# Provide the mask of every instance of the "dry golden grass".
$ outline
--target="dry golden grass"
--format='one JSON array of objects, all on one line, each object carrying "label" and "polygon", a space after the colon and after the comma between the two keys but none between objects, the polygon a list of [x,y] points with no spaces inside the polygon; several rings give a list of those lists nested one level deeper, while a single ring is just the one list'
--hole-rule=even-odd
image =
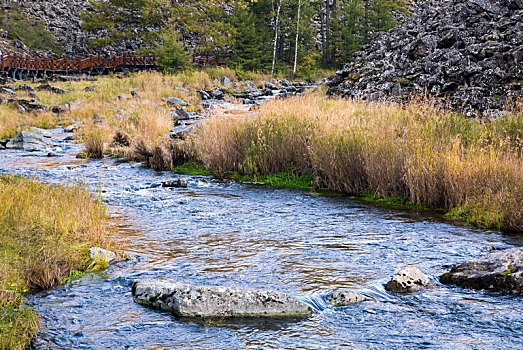
[{"label": "dry golden grass", "polygon": [[409,198],[412,202],[449,210],[454,217],[463,218],[478,226],[497,227],[523,232],[523,161],[522,156],[523,134],[523,115],[519,113],[492,121],[468,119],[454,113],[441,110],[427,103],[413,101],[404,107],[391,103],[370,103],[338,99],[329,99],[316,95],[307,95],[285,100],[276,100],[262,106],[257,116],[251,118],[229,117],[213,117],[189,140],[196,155],[208,168],[219,175],[231,171],[246,175],[291,172],[297,175],[310,174],[315,176],[317,185],[352,194],[368,191],[381,197],[400,196]]},{"label": "dry golden grass", "polygon": [[58,186],[41,184],[35,181],[0,175],[0,236],[2,244],[0,250],[0,349],[24,349],[38,328],[37,318],[33,311],[23,307],[23,294],[33,290],[52,288],[66,280],[77,271],[82,271],[90,267],[87,249],[90,245],[106,246],[105,208],[99,199],[95,198],[82,186]]}]

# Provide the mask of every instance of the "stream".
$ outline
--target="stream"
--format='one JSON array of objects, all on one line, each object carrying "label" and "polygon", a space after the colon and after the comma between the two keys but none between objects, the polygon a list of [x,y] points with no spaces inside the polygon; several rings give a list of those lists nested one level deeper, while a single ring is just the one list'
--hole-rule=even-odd
[{"label": "stream", "polygon": [[[69,183],[81,180],[93,190],[101,190],[113,218],[110,236],[113,247],[124,250],[137,260],[116,263],[103,272],[89,274],[67,285],[28,296],[27,301],[41,316],[46,327],[33,342],[34,349],[395,349],[523,349],[523,298],[439,285],[437,277],[453,264],[477,257],[490,249],[500,249],[523,245],[523,237],[451,224],[432,214],[379,208],[342,197],[319,196],[300,190],[277,189],[251,184],[242,184],[201,176],[188,176],[189,188],[166,188],[153,186],[177,178],[176,174],[143,169],[139,165],[111,159],[78,160],[74,156],[83,146],[62,142],[57,157],[46,157],[47,152],[0,151],[0,173],[28,176],[50,183]],[[141,306],[133,302],[130,285],[135,278],[169,278],[191,284],[236,286],[280,290],[314,305],[314,316],[296,320],[188,320]],[[415,265],[432,278],[439,287],[408,295],[398,295],[384,291],[384,284],[404,265]],[[331,307],[324,301],[327,293],[346,289],[356,290],[375,299],[346,307]],[[50,131],[55,139],[63,139],[67,134],[58,129]]]}]

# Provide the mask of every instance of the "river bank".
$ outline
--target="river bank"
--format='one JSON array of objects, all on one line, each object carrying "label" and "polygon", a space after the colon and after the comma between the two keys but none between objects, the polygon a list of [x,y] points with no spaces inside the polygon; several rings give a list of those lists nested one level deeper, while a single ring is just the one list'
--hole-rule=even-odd
[{"label": "river bank", "polygon": [[[210,118],[173,152],[163,149],[157,153],[168,156],[181,152],[198,161],[219,178],[227,177],[253,179],[285,173],[297,180],[304,176],[311,180],[310,187],[325,188],[355,196],[374,197],[373,199],[399,199],[406,204],[446,210],[448,217],[465,221],[475,226],[499,228],[519,232],[523,230],[523,192],[523,165],[521,135],[523,128],[523,114],[517,113],[499,119],[485,121],[467,118],[435,107],[423,102],[413,102],[406,106],[383,103],[370,104],[358,101],[331,99],[312,94],[284,100],[275,100],[261,106],[254,117]],[[264,183],[272,184],[273,178]]]},{"label": "river bank", "polygon": [[[521,347],[521,298],[440,285],[437,278],[454,264],[469,261],[487,252],[521,246],[521,236],[505,234],[499,231],[452,225],[426,212],[392,210],[354,201],[348,197],[325,197],[294,189],[279,189],[199,175],[189,175],[187,188],[157,186],[163,183],[181,178],[170,171],[145,169],[139,164],[106,157],[101,160],[78,159],[74,156],[83,149],[84,145],[61,142],[57,157],[47,157],[45,152],[4,150],[1,173],[12,172],[55,184],[81,178],[92,191],[103,188],[102,196],[116,227],[110,238],[115,246],[125,245],[125,251],[137,259],[114,264],[104,271],[85,275],[69,284],[27,296],[27,303],[39,313],[47,326],[33,341],[33,348],[122,348],[129,346],[144,348],[157,347],[243,349],[253,344],[265,348],[317,348],[318,343],[330,348],[349,346],[361,347],[418,349],[421,342],[435,348],[495,348],[500,342],[510,347]],[[314,314],[301,320],[262,321],[213,318],[198,321],[181,319],[134,303],[131,288],[135,280],[166,278],[197,286],[217,286],[276,290],[315,306]],[[384,290],[389,278],[405,266],[416,266],[438,286],[408,295],[399,295]],[[326,295],[343,290],[353,290],[369,297],[369,301],[344,307],[330,306],[323,300]],[[52,133],[53,141],[71,135],[58,130]]]},{"label": "river bank", "polygon": [[33,180],[10,176],[0,175],[0,236],[2,243],[0,258],[0,349],[25,349],[40,327],[40,322],[36,313],[24,304],[25,294],[32,292],[49,289],[79,277],[87,270],[94,270],[106,266],[104,261],[97,261],[90,258],[88,248],[92,246],[107,246],[105,221],[107,217],[105,206],[82,185],[62,186],[43,184]]}]

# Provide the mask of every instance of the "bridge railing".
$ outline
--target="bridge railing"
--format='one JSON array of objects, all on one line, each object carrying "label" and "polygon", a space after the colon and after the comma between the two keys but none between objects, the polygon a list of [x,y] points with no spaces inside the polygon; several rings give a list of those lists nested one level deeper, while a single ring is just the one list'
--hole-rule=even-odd
[{"label": "bridge railing", "polygon": [[77,58],[70,58],[64,55],[62,58],[33,57],[11,53],[0,55],[0,72],[6,72],[14,70],[19,71],[59,72],[81,73],[88,72],[95,70],[114,70],[127,68],[131,69],[135,68],[140,69],[154,68],[156,65],[156,58],[150,55],[139,56],[127,54],[116,56],[91,55],[85,58],[75,57]]}]

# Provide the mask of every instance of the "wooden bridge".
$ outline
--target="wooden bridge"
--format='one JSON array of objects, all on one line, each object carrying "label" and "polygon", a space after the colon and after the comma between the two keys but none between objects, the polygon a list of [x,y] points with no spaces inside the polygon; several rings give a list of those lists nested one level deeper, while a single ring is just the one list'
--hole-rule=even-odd
[{"label": "wooden bridge", "polygon": [[127,70],[134,71],[152,69],[156,68],[156,58],[150,55],[139,56],[127,54],[109,57],[101,55],[94,56],[92,55],[86,58],[70,58],[66,56],[62,58],[46,58],[9,53],[0,56],[0,74],[7,75],[17,79],[26,79],[34,77],[39,77],[51,74],[104,74]]}]

